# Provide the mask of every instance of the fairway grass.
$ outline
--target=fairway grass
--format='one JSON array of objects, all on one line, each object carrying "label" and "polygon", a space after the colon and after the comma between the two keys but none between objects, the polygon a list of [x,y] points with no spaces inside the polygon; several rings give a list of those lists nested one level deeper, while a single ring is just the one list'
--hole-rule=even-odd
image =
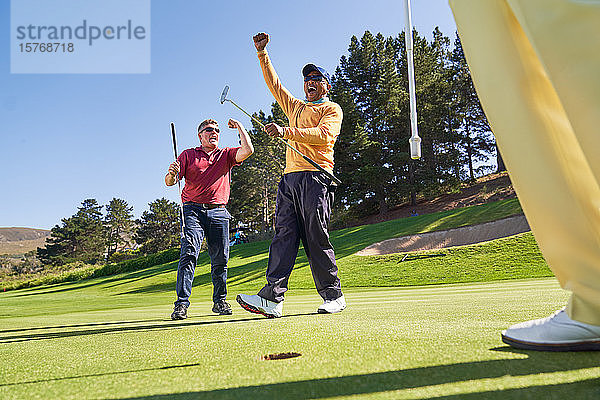
[{"label": "fairway grass", "polygon": [[[511,324],[527,319],[543,317],[566,304],[567,293],[559,289],[555,279],[543,278],[471,284],[393,288],[346,288],[348,308],[340,314],[328,315],[315,314],[320,299],[314,290],[294,290],[289,293],[284,304],[284,318],[271,320],[245,312],[235,303],[233,316],[218,316],[210,313],[210,291],[199,288],[194,294],[189,318],[184,321],[169,321],[173,293],[108,294],[95,287],[65,286],[63,291],[47,289],[4,293],[0,298],[0,399],[58,398],[255,399],[425,399],[432,398],[455,399],[594,399],[600,397],[600,370],[598,353],[549,353],[514,350],[501,343],[500,331]],[[264,354],[298,352],[300,357],[285,360],[267,361],[260,359]],[[28,298],[37,298],[37,307],[19,307]],[[117,285],[120,281],[103,283]]]},{"label": "fairway grass", "polygon": [[[304,252],[300,249],[284,305],[284,318],[271,320],[246,312],[234,303],[232,317],[212,314],[209,256],[200,253],[187,321],[170,321],[177,267],[176,261],[110,276],[0,293],[0,399],[76,399],[87,398],[134,399],[466,399],[600,399],[600,364],[598,352],[550,353],[513,350],[500,341],[500,331],[517,322],[546,316],[566,304],[568,293],[561,290],[550,272],[530,232],[475,245],[406,254],[360,257],[354,252],[383,239],[491,221],[521,212],[516,199],[502,202],[335,231],[332,237],[348,308],[340,314],[324,315],[315,313],[320,303]],[[269,242],[256,242],[231,248],[228,283],[230,302],[239,293],[256,293],[264,283]],[[300,352],[297,358],[265,361],[265,354]]]}]

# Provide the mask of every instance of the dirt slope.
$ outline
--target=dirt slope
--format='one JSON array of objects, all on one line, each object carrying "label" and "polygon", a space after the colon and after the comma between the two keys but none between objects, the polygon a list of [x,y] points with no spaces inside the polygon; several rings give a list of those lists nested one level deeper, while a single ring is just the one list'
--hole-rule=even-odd
[{"label": "dirt slope", "polygon": [[0,229],[0,254],[23,254],[29,251],[34,250],[38,247],[43,247],[45,243],[45,239],[50,236],[50,231],[48,230],[30,228],[14,227],[4,227]]},{"label": "dirt slope", "polygon": [[443,231],[438,231],[391,239],[373,244],[355,254],[364,256],[388,254],[437,249],[472,244],[501,238],[529,231],[530,229],[527,221],[524,215],[519,215],[481,224],[451,229]]},{"label": "dirt slope", "polygon": [[[529,231],[530,229],[525,216],[521,215],[477,225],[391,239],[374,244],[356,253],[365,256],[427,250],[478,243]],[[465,184],[458,193],[445,194],[432,199],[423,199],[415,206],[405,204],[394,208],[384,215],[373,215],[362,219],[354,225],[370,224],[400,218],[408,217],[416,213],[420,215],[458,208],[487,203],[517,197],[513,188],[508,175],[505,171],[504,173],[488,175],[479,179],[474,184]]]}]

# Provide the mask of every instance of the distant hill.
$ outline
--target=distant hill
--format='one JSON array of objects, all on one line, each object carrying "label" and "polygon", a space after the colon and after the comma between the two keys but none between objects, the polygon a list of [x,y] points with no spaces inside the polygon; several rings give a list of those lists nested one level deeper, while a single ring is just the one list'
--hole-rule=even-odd
[{"label": "distant hill", "polygon": [[0,254],[23,254],[35,249],[38,247],[43,247],[45,244],[45,239],[50,236],[50,230],[18,227],[2,227],[0,230]]}]

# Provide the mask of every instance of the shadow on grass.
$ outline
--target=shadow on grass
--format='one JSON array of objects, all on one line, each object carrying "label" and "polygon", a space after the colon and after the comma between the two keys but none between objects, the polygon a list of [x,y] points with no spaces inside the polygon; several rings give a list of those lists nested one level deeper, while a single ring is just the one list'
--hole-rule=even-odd
[{"label": "shadow on grass", "polygon": [[[49,294],[53,294],[63,292],[67,292],[80,289],[89,288],[87,287],[97,286],[100,282],[95,281],[90,283],[82,284],[78,282],[69,282],[61,283],[55,286],[53,285],[48,288],[44,287],[40,288],[35,287],[27,290],[31,290],[31,292],[21,293],[12,295],[12,297],[24,297],[40,295]],[[102,281],[107,282],[114,281],[122,279],[122,276],[117,278],[110,278],[107,280]],[[58,289],[54,287],[59,286]]]},{"label": "shadow on grass", "polygon": [[403,257],[398,263],[405,261],[410,261],[426,259],[441,257],[445,257],[447,255],[444,253],[436,253],[416,254],[406,253]]},{"label": "shadow on grass", "polygon": [[[172,321],[169,319],[160,320],[164,322],[162,323],[137,325],[133,326],[111,326],[92,329],[78,330],[71,330],[59,332],[46,332],[10,335],[0,337],[0,345],[5,344],[42,340],[103,334],[130,332],[149,331],[165,330],[198,326],[244,322],[256,320],[265,320],[265,317],[255,315],[249,318],[227,319],[214,320],[206,321],[206,320],[194,322],[184,321]],[[287,318],[312,315],[317,316],[317,313],[304,313],[300,314],[292,314],[286,315],[280,318]],[[112,322],[97,324],[101,326],[115,324]],[[135,323],[135,321],[127,321],[120,324],[130,324]],[[44,329],[53,329],[58,327],[50,327]],[[32,328],[41,330],[45,328]],[[94,326],[93,324],[83,326]],[[215,318],[220,318],[216,315]]]},{"label": "shadow on grass", "polygon": [[203,365],[199,363],[195,363],[193,364],[188,364],[168,366],[152,368],[147,368],[134,370],[120,371],[101,373],[80,375],[65,377],[53,378],[9,383],[0,384],[0,387],[14,386],[18,385],[29,384],[34,384],[51,382],[68,380],[75,379],[95,377],[112,376],[123,374],[142,372],[155,371],[175,369],[184,368],[197,367]]},{"label": "shadow on grass", "polygon": [[[142,323],[155,322],[166,321],[163,317],[162,319],[154,319],[142,320],[126,321],[104,322],[82,324],[62,325],[49,326],[33,327],[16,329],[12,329],[0,330],[0,334],[9,333],[25,332],[29,331],[49,329],[81,328],[84,327],[105,326],[116,325],[121,325]],[[1,336],[0,340],[2,340]]]},{"label": "shadow on grass", "polygon": [[[491,349],[510,352],[529,356],[524,359],[493,360],[451,364],[357,375],[250,386],[233,388],[139,397],[133,397],[129,399],[212,399],[216,400],[224,399],[284,398],[290,400],[299,400],[370,394],[453,383],[499,378],[506,376],[523,376],[598,367],[597,354],[593,352],[573,353],[550,353],[521,351],[507,348]],[[434,397],[438,399],[498,399],[517,398],[562,399],[566,398],[583,399],[600,398],[600,378],[588,378],[574,382],[532,386],[514,389],[484,391]],[[284,363],[294,361],[275,361]]]},{"label": "shadow on grass", "polygon": [[[227,284],[229,288],[250,281],[258,279],[265,276],[267,262],[264,258],[250,263],[242,264],[232,268],[228,268]],[[121,293],[119,295],[139,294],[150,293],[173,291],[175,286],[175,282],[163,282],[161,283],[151,284]],[[204,273],[194,275],[193,287],[212,286],[212,280],[210,271]],[[203,265],[203,262],[210,264],[209,260],[204,260],[198,259],[198,265]],[[304,267],[304,263],[300,263],[299,259],[296,263],[297,267],[294,269]],[[258,285],[257,290],[261,287]],[[261,280],[260,284],[264,284]],[[210,270],[210,266],[207,267]]]},{"label": "shadow on grass", "polygon": [[518,399],[541,399],[545,400],[554,399],[561,400],[570,398],[579,400],[586,399],[600,399],[600,378],[591,378],[573,382],[558,384],[539,385],[524,387],[524,388],[496,390],[456,395],[452,395],[436,397],[431,397],[428,399],[447,400],[495,400]]}]

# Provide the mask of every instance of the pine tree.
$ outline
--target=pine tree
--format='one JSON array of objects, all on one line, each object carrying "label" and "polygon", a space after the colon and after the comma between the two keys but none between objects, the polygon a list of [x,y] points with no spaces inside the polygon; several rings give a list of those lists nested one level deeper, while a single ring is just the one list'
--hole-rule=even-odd
[{"label": "pine tree", "polygon": [[141,218],[135,222],[138,226],[134,236],[135,242],[141,245],[141,253],[149,254],[174,247],[179,244],[180,236],[180,212],[179,205],[175,202],[162,198],[149,203],[149,210],[143,212]]},{"label": "pine tree", "polygon": [[[387,212],[391,185],[395,180],[394,163],[396,156],[396,141],[400,128],[398,127],[399,105],[402,95],[401,83],[395,68],[398,46],[392,38],[385,39],[381,34],[374,36],[367,31],[360,40],[353,36],[350,43],[348,57],[342,56],[332,87],[332,99],[340,102],[345,113],[345,118],[350,118],[350,123],[343,123],[342,131],[338,140],[340,144],[336,147],[340,152],[348,149],[349,153],[336,155],[336,163],[343,157],[352,157],[354,162],[346,163],[353,169],[347,171],[350,182],[356,189],[363,212],[370,212],[373,205],[381,213]],[[342,161],[338,169],[341,175],[345,175]]]},{"label": "pine tree", "polygon": [[[245,160],[242,165],[233,169],[232,174],[231,194],[228,209],[236,221],[248,224],[253,228],[264,232],[270,230],[274,222],[275,202],[278,184],[285,166],[285,146],[277,139],[269,136],[263,132],[259,125],[253,122],[253,129],[248,131],[254,146],[255,152],[252,156]],[[277,103],[272,103],[271,115],[267,116],[261,110],[253,116],[263,123],[275,122],[281,125],[288,125],[287,119],[281,108]]]},{"label": "pine tree", "polygon": [[60,265],[75,261],[76,257],[75,251],[77,241],[74,226],[73,217],[61,219],[61,224],[53,227],[50,235],[46,240],[45,247],[37,249],[37,254],[42,263],[48,265]]},{"label": "pine tree", "polygon": [[76,228],[76,248],[77,258],[82,261],[89,263],[95,263],[103,259],[106,243],[106,237],[104,227],[102,221],[102,210],[103,206],[99,205],[95,199],[85,199],[79,208],[77,213],[73,217]]},{"label": "pine tree", "polygon": [[87,199],[83,201],[76,214],[69,218],[61,219],[62,225],[57,225],[52,228],[50,237],[46,241],[46,247],[38,249],[38,256],[44,264],[58,265],[76,261],[82,261],[88,263],[97,263],[103,259],[106,244],[104,227],[102,223],[102,208],[95,199]]},{"label": "pine tree", "polygon": [[131,232],[134,222],[132,219],[133,215],[132,213],[133,207],[128,205],[126,201],[118,198],[113,198],[106,207],[106,215],[104,219],[107,235],[107,254],[109,258],[112,254],[118,250],[119,246],[130,246]]},{"label": "pine tree", "polygon": [[467,165],[467,172],[470,180],[474,180],[476,173],[474,163],[489,160],[489,155],[495,151],[495,141],[490,127],[475,90],[459,37],[457,33],[454,45],[454,49],[451,57],[453,73],[453,80],[454,102],[458,124],[457,133],[462,153]]}]

